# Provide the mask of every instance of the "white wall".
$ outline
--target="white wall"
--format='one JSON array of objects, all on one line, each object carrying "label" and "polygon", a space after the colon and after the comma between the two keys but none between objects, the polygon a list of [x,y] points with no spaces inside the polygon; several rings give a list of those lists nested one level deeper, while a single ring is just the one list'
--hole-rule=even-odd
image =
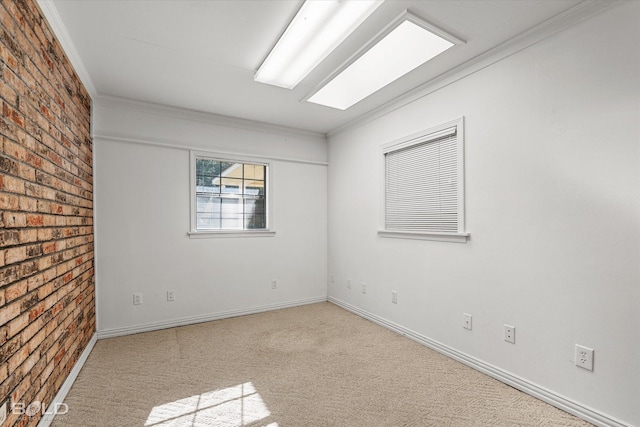
[{"label": "white wall", "polygon": [[[640,425],[640,333],[640,114],[640,2],[626,2],[455,83],[374,120],[337,133],[329,138],[329,272],[336,280],[328,286],[330,297],[413,331],[532,384],[630,425]],[[376,235],[380,210],[380,147],[386,142],[465,116],[466,174],[466,228],[472,238],[465,244],[380,238]],[[589,372],[574,366],[574,346],[578,343],[595,349],[595,371]],[[503,323],[517,326],[516,345],[503,342]],[[473,331],[462,329],[462,312],[473,314]],[[398,305],[391,303],[391,290],[398,290]],[[359,284],[364,281],[369,289],[362,295]],[[348,278],[355,283],[347,290]]]},{"label": "white wall", "polygon": [[[234,120],[113,99],[98,99],[94,106],[96,222],[97,306],[99,336],[109,336],[272,308],[317,301],[326,300],[327,238],[326,204],[327,146],[323,136]],[[272,174],[273,216],[276,233],[273,237],[189,239],[189,152],[186,146],[216,152],[270,157]],[[133,306],[132,299],[133,292],[143,292],[143,305]],[[176,301],[166,302],[166,290],[175,290]],[[278,279],[278,290],[271,290],[271,279]]]}]

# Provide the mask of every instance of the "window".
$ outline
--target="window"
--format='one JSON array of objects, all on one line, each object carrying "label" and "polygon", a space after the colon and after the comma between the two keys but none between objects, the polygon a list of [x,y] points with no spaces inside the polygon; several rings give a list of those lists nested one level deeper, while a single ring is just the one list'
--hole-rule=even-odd
[{"label": "window", "polygon": [[238,233],[249,234],[253,231],[268,231],[268,188],[269,164],[245,159],[241,160],[213,157],[192,153],[192,218],[191,235],[198,234],[213,234]]},{"label": "window", "polygon": [[416,238],[460,242],[465,242],[468,235],[464,230],[463,118],[410,136],[383,146],[384,168],[384,196],[383,229],[379,231],[380,236],[387,237]]}]

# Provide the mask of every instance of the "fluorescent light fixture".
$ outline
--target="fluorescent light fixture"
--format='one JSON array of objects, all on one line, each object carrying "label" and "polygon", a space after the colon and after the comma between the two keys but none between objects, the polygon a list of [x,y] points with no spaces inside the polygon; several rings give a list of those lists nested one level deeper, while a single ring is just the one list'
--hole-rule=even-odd
[{"label": "fluorescent light fixture", "polygon": [[254,76],[255,81],[292,89],[303,79],[342,42],[369,16],[381,5],[384,0],[306,0],[302,6]]},{"label": "fluorescent light fixture", "polygon": [[348,61],[346,67],[341,67],[339,73],[320,89],[307,99],[308,101],[338,109],[345,110],[365,98],[455,45],[465,42],[430,25],[406,11],[402,16],[393,23],[367,47],[363,48],[360,53],[355,55],[355,60]]}]

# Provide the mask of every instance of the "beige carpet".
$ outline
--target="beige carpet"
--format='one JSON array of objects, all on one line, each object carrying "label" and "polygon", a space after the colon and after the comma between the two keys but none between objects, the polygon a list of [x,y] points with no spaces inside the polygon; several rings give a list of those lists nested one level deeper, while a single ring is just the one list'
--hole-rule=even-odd
[{"label": "beige carpet", "polygon": [[98,341],[67,397],[68,414],[57,416],[52,426],[166,426],[267,427],[330,426],[590,426],[587,423],[414,342],[329,303],[322,303],[224,320]]}]

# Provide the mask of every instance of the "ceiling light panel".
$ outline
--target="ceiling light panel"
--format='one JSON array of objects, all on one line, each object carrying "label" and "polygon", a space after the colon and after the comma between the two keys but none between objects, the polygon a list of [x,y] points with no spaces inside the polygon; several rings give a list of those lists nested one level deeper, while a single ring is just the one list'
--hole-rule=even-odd
[{"label": "ceiling light panel", "polygon": [[254,76],[255,81],[291,89],[295,87],[303,79],[368,17],[382,4],[384,0],[306,0],[302,6]]},{"label": "ceiling light panel", "polygon": [[371,47],[349,64],[325,85],[308,99],[307,101],[339,109],[343,111],[455,45],[465,42],[452,36],[447,35],[412,15],[406,12],[396,25],[391,26],[392,30]]}]

